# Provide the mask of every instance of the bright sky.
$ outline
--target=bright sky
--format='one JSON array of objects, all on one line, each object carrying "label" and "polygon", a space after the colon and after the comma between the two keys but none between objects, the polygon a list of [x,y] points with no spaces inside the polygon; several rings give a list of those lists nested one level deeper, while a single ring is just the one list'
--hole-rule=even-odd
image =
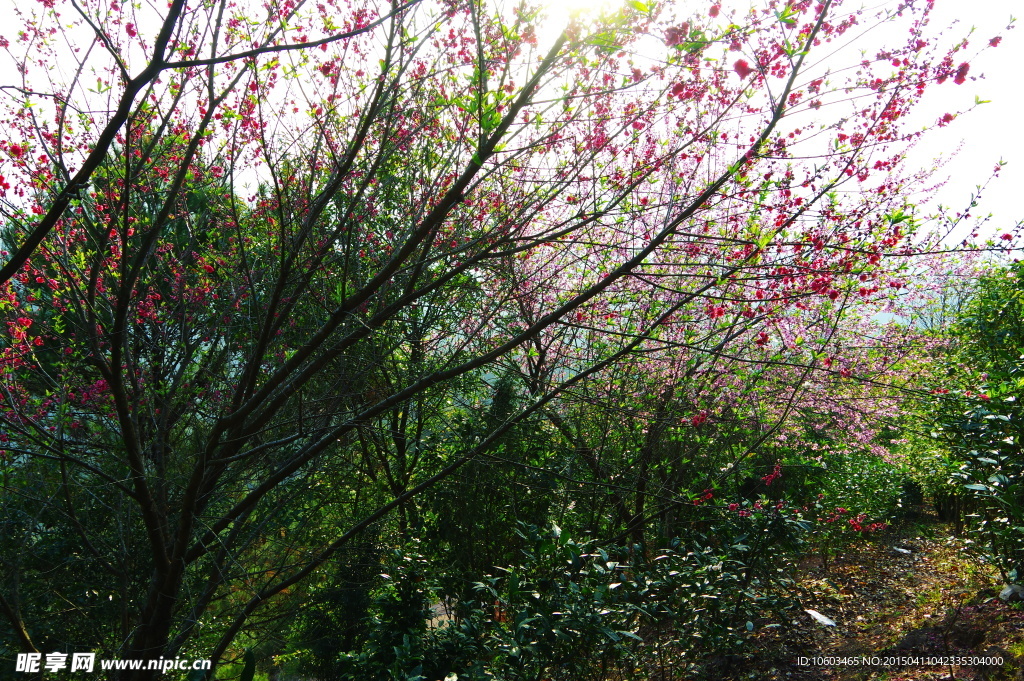
[{"label": "bright sky", "polygon": [[1015,5],[1024,23],[1024,5],[1011,0],[982,0],[974,2],[959,0],[936,0],[936,15],[933,20],[933,29],[957,22],[950,35],[961,35],[973,26],[977,28],[966,53],[970,54],[996,36],[1004,37],[999,47],[987,51],[972,61],[970,75],[983,77],[958,86],[949,81],[942,87],[932,89],[923,105],[937,117],[946,112],[954,113],[972,106],[976,97],[990,102],[961,117],[948,127],[930,131],[927,144],[917,150],[911,160],[919,165],[928,164],[931,158],[946,156],[962,144],[960,152],[941,169],[938,178],[950,177],[935,201],[959,210],[966,209],[975,186],[986,181],[999,159],[1007,162],[998,179],[989,185],[981,202],[971,215],[981,216],[991,213],[994,219],[986,231],[1003,232],[1024,219],[1024,203],[1020,200],[1024,186],[1024,135],[1019,131],[1024,118],[1024,75],[1024,29],[1006,30]]},{"label": "bright sky", "polygon": [[[972,55],[993,37],[1003,36],[999,46],[985,51],[976,59],[971,60],[970,76],[983,76],[958,86],[951,81],[928,92],[922,106],[933,119],[947,112],[955,113],[973,106],[976,98],[989,101],[960,117],[945,128],[930,130],[925,143],[915,150],[907,162],[919,166],[930,166],[935,158],[945,158],[946,164],[935,174],[935,180],[947,182],[925,209],[934,213],[939,203],[958,212],[968,210],[972,193],[991,177],[993,168],[1001,159],[1006,162],[998,177],[989,183],[978,206],[970,211],[974,219],[992,214],[992,220],[980,229],[981,237],[1005,233],[1024,218],[1024,203],[1019,199],[1024,185],[1024,136],[1017,132],[1024,117],[1024,77],[1020,74],[1024,60],[1024,28],[1007,29],[1016,0],[981,0],[968,4],[963,0],[936,0],[932,29],[951,26],[948,36],[959,36],[976,27],[965,55]],[[971,220],[947,239],[949,246],[956,246],[968,233]],[[1024,24],[1024,3],[1019,10],[1020,20],[1014,24]],[[896,317],[887,314],[878,316],[879,321],[886,322]],[[971,6],[971,17],[964,15],[965,6]]]}]

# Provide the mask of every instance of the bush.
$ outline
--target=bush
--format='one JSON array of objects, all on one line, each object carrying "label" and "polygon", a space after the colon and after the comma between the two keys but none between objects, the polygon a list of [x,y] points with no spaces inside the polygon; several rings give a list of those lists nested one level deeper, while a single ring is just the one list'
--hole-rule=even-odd
[{"label": "bush", "polygon": [[948,363],[948,385],[935,389],[936,437],[945,442],[958,465],[951,477],[972,500],[976,512],[971,515],[973,540],[980,551],[996,565],[1006,580],[1019,580],[1024,573],[1024,456],[1021,452],[1023,411],[1019,402],[1024,385],[1024,264],[1015,263],[981,278],[960,322],[955,330],[957,346]]},{"label": "bush", "polygon": [[568,538],[557,526],[518,525],[517,532],[523,546],[518,560],[486,575],[473,586],[474,598],[457,604],[454,618],[437,628],[427,627],[429,600],[445,596],[432,591],[428,565],[412,554],[396,552],[388,579],[375,590],[358,647],[339,656],[326,678],[431,681],[456,673],[459,679],[512,681],[604,679],[613,669],[623,678],[645,679],[666,664],[677,671],[698,669],[703,658],[724,651],[741,652],[755,620],[767,610],[793,607],[783,589],[773,590],[785,580],[781,565],[790,556],[775,539],[798,528],[774,509],[753,509],[747,514],[729,513],[716,524],[716,543],[699,536],[688,542],[677,540],[652,553],[637,545],[602,547]]}]

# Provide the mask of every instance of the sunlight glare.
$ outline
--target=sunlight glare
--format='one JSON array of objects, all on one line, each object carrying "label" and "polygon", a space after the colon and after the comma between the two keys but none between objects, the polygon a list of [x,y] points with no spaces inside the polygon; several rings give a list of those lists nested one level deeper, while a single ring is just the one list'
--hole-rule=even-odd
[{"label": "sunlight glare", "polygon": [[545,0],[544,5],[545,16],[538,30],[538,38],[542,46],[549,46],[565,27],[571,16],[603,13],[618,9],[625,4],[625,0]]}]

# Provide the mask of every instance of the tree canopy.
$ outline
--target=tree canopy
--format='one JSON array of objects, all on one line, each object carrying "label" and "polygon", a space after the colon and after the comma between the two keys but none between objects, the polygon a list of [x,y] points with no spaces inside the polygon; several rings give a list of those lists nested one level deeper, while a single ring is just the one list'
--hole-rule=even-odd
[{"label": "tree canopy", "polygon": [[[946,45],[927,31],[930,2],[891,3],[872,13],[836,0],[724,5],[631,2],[604,12],[580,13],[552,36],[543,5],[415,0],[406,3],[172,1],[167,7],[47,0],[19,11],[17,37],[2,40],[20,82],[3,86],[0,444],[3,447],[3,628],[21,650],[101,650],[108,658],[241,660],[245,647],[280,656],[290,617],[311,639],[351,651],[360,633],[333,622],[339,607],[387,614],[379,629],[399,636],[330,664],[397,675],[410,640],[400,637],[423,612],[424,557],[445,561],[450,570],[435,588],[453,598],[516,601],[519,589],[486,579],[523,554],[522,583],[550,580],[552,607],[576,607],[542,570],[561,551],[572,566],[598,541],[627,547],[619,562],[700,528],[719,490],[855,449],[885,456],[894,439],[880,415],[894,410],[920,330],[876,321],[907,289],[911,256],[926,247],[909,198],[920,174],[902,167],[904,154],[926,132],[909,121],[928,87],[961,85],[970,75],[966,41]],[[872,54],[849,47],[888,25],[896,38]],[[548,660],[573,657],[556,634]],[[155,670],[122,670],[122,679],[155,679]],[[482,662],[449,656],[450,665],[472,668]]]}]

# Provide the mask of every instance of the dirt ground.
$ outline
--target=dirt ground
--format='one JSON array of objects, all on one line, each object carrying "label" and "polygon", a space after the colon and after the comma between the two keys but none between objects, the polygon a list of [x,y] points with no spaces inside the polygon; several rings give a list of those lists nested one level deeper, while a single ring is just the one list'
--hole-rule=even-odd
[{"label": "dirt ground", "polygon": [[[1024,681],[1024,605],[1008,605],[996,597],[1003,584],[996,571],[972,557],[964,540],[951,536],[951,528],[923,511],[914,518],[888,530],[856,551],[842,556],[824,570],[819,560],[811,558],[797,570],[797,594],[801,608],[788,614],[790,621],[760,621],[750,637],[747,654],[726,660],[714,673],[717,679],[763,679],[795,681],[829,680],[844,681],[919,681],[945,679],[1007,681]],[[819,623],[805,609],[813,610],[835,622],[835,626]]]}]

